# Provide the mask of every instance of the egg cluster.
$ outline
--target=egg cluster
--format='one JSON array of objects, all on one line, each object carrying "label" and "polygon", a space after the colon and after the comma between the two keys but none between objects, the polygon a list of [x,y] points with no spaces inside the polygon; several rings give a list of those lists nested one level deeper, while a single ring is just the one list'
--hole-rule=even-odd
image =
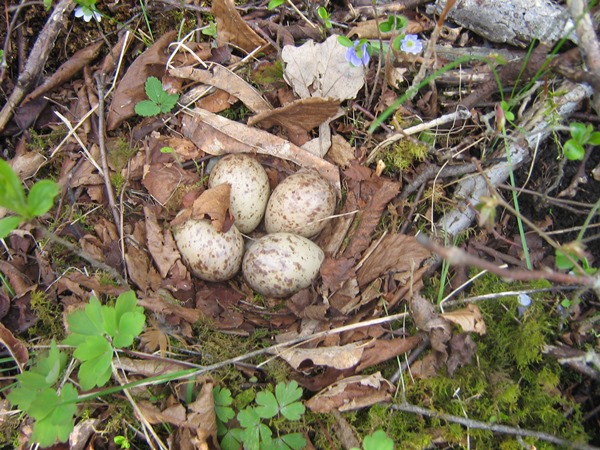
[{"label": "egg cluster", "polygon": [[[189,220],[173,229],[175,239],[183,259],[195,276],[208,281],[224,281],[236,275],[241,267],[246,281],[258,293],[272,297],[285,297],[309,286],[318,274],[324,255],[323,251],[309,239],[320,232],[335,209],[336,195],[331,185],[316,172],[304,169],[286,178],[270,193],[268,176],[260,163],[249,155],[233,154],[221,158],[213,168],[209,178],[209,188],[225,183],[231,184],[230,211],[234,219],[234,225],[225,233],[216,231],[209,220]],[[268,234],[252,242],[246,252],[242,235],[254,231],[264,217],[265,228]]]}]

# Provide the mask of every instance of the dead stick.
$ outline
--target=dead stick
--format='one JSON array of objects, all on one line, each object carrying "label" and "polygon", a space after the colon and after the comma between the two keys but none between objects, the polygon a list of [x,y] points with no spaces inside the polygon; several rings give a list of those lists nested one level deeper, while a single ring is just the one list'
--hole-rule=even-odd
[{"label": "dead stick", "polygon": [[498,424],[488,423],[435,411],[407,403],[391,405],[393,409],[434,418],[438,418],[448,422],[461,424],[469,428],[482,429],[491,431],[497,433],[528,437],[533,437],[545,441],[568,447],[585,450],[598,450],[598,448],[587,444],[573,442],[560,438],[548,433],[524,429]]},{"label": "dead stick", "polygon": [[486,270],[503,278],[511,280],[528,281],[544,279],[550,281],[564,284],[585,286],[596,290],[600,290],[600,278],[574,275],[546,270],[512,270],[504,269],[490,262],[471,255],[464,251],[456,247],[444,247],[432,241],[423,234],[419,234],[416,238],[419,243],[429,250],[439,255],[452,265],[467,266],[477,267]]},{"label": "dead stick", "polygon": [[61,0],[56,5],[52,13],[48,19],[42,31],[39,35],[29,56],[24,70],[20,75],[16,85],[5,105],[0,112],[0,133],[4,130],[15,110],[25,95],[37,81],[43,69],[60,30],[64,22],[63,17],[74,5],[71,0]]}]

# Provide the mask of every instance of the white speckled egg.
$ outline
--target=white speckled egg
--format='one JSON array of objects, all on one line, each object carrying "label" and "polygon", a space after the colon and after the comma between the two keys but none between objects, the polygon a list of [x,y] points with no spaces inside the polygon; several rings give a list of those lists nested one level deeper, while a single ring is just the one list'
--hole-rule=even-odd
[{"label": "white speckled egg", "polygon": [[173,228],[174,237],[178,248],[184,261],[195,276],[207,281],[222,281],[232,278],[240,269],[244,251],[244,242],[242,236],[234,224],[226,233],[216,231],[209,219],[197,220],[191,219]]},{"label": "white speckled egg", "polygon": [[324,259],[324,253],[315,243],[303,237],[289,233],[277,233],[267,235],[259,239],[247,250],[242,263],[242,271],[247,282],[254,290],[263,295],[271,297],[285,297],[291,295],[300,290],[309,286],[319,273],[320,266]]},{"label": "white speckled egg", "polygon": [[326,218],[332,215],[335,209],[336,197],[333,187],[315,171],[301,170],[282,181],[273,191],[266,208],[265,217],[265,226],[268,233],[287,232],[294,233],[306,237],[312,237],[322,230],[326,224]]},{"label": "white speckled egg", "polygon": [[260,163],[250,156],[243,154],[231,154],[220,159],[212,169],[209,179],[209,188],[228,182],[231,186],[230,203],[230,210],[235,220],[234,222],[239,231],[243,233],[248,233],[254,230],[262,220],[269,196],[270,191],[269,180],[266,172]]}]

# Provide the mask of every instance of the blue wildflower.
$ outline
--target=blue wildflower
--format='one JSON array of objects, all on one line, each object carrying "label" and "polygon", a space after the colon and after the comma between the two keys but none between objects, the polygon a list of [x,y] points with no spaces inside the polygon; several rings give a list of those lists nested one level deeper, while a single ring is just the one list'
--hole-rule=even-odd
[{"label": "blue wildflower", "polygon": [[358,67],[362,65],[367,66],[370,60],[370,56],[368,52],[368,43],[364,42],[359,48],[360,41],[354,41],[353,46],[348,48],[345,56],[347,61],[353,66]]},{"label": "blue wildflower", "polygon": [[408,34],[404,36],[401,42],[401,50],[407,53],[415,54],[419,54],[423,49],[423,45],[416,34]]}]

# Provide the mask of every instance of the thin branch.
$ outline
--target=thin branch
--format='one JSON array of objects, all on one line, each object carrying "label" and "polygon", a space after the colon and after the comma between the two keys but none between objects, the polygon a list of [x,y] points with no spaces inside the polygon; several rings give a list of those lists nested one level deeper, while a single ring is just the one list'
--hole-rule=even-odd
[{"label": "thin branch", "polygon": [[437,418],[450,422],[460,424],[470,428],[487,430],[495,433],[506,434],[525,437],[531,437],[548,442],[572,448],[584,450],[598,450],[598,447],[593,446],[583,443],[578,443],[566,440],[555,436],[548,433],[518,428],[504,425],[488,423],[435,411],[406,403],[392,405],[392,408],[400,411],[423,415],[428,417]]}]

